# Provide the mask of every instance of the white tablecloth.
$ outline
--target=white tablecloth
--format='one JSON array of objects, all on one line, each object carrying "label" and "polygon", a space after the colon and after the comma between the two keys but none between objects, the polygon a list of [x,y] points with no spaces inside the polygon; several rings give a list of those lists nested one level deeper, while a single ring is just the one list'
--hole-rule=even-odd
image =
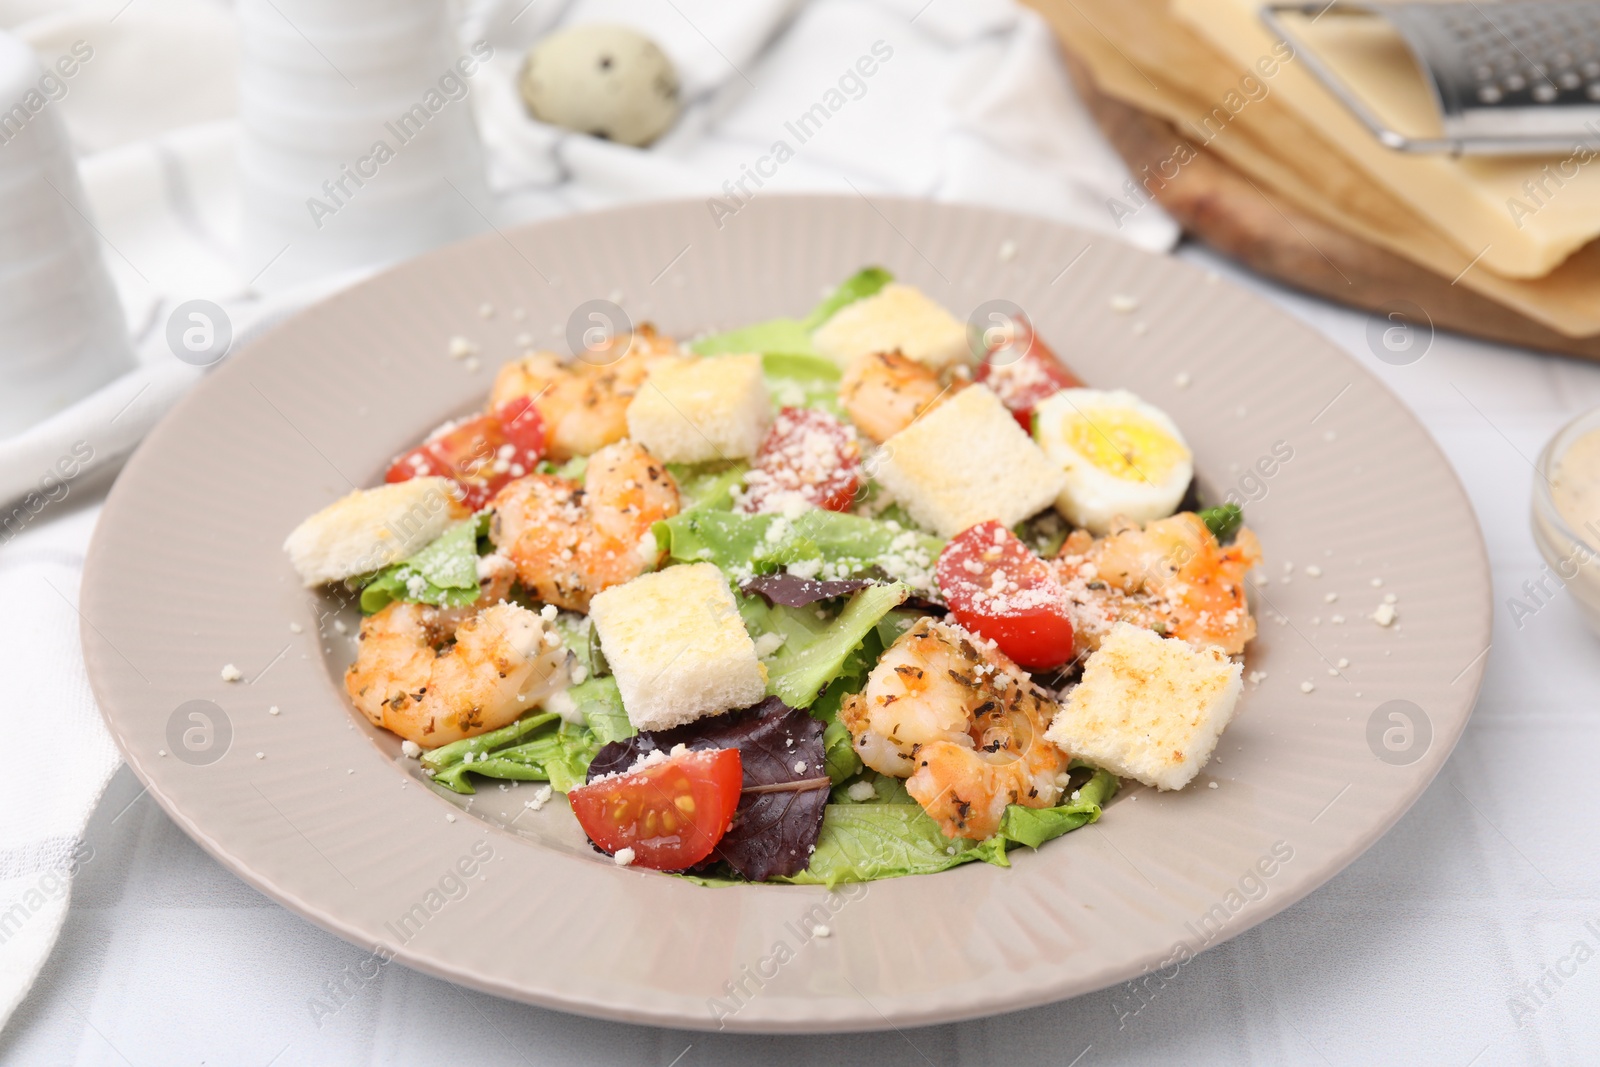
[{"label": "white tablecloth", "polygon": [[[35,878],[70,861],[78,870],[60,939],[32,990],[0,1035],[0,1061],[20,1063],[226,1064],[472,1061],[539,1064],[930,1063],[1100,1064],[1156,1061],[1303,1063],[1573,1063],[1600,1060],[1600,787],[1590,767],[1600,732],[1600,655],[1572,605],[1560,597],[1518,629],[1504,602],[1543,569],[1526,524],[1533,455],[1559,423],[1600,401],[1600,369],[1442,336],[1418,364],[1388,367],[1367,350],[1366,319],[1242,279],[1319,326],[1400,392],[1434,433],[1465,479],[1488,537],[1499,605],[1485,692],[1464,740],[1437,783],[1387,838],[1310,899],[1200,958],[1144,1007],[1118,988],[1010,1017],[898,1034],[792,1039],[705,1036],[598,1023],[503,1002],[392,966],[365,984],[348,978],[364,954],[267,901],[210,860],[161,814],[126,770],[118,772],[74,854],[73,826],[36,819],[40,854],[9,853],[0,881]],[[1071,102],[1042,98],[1037,87],[1059,77],[1026,66],[1038,57],[989,5],[882,3],[862,7],[864,20],[898,17],[906,40],[924,40],[922,77],[963,105],[935,151],[909,135],[872,153],[841,151],[792,170],[794,187],[840,187],[841,173],[865,189],[902,189],[955,199],[1002,199],[1072,219],[1105,176],[1103,147],[1052,161],[1050,144],[1024,145],[1028,166],[1007,165],[1017,143],[1006,117],[1045,106],[1057,131],[1083,124]],[[36,698],[47,690],[40,666],[71,671],[72,598],[99,497],[88,479],[0,552],[0,592],[22,572],[58,586],[2,619],[0,646],[40,648],[32,630],[62,645],[24,662],[0,647],[13,720],[34,725],[61,707]],[[77,131],[98,152],[87,176],[107,230],[123,249],[138,241],[139,211],[115,215],[115,195],[226,164],[226,101],[181,97],[197,126],[151,143],[129,122]],[[537,214],[639,194],[637,162],[618,148],[571,139],[556,148],[547,180],[533,178],[542,144],[525,130],[523,142],[490,143],[497,182],[521,214]],[[794,110],[782,94],[717,93],[707,86],[688,125],[646,176],[662,192],[700,191],[704,174],[734,172],[764,120]],[[152,242],[171,258],[146,272],[202,284],[231,270],[205,242],[228,205],[199,188],[197,200],[167,199],[192,243]],[[85,761],[111,766],[104,739],[57,754],[35,746],[9,770],[10,823],[29,820],[27,805]],[[795,83],[814,27],[803,18],[762,53],[777,86]],[[146,292],[121,277],[131,316],[151,334],[172,293]],[[178,82],[228,57],[194,48],[156,63]],[[926,56],[939,41],[963,58],[954,78]],[[43,3],[0,0],[0,18],[10,23]],[[961,86],[988,69],[988,93],[969,94]],[[556,18],[562,5],[539,2],[527,17]],[[42,909],[24,937],[54,928]],[[335,1016],[312,1012],[312,999],[339,1004]],[[164,0],[193,14],[200,0]],[[74,715],[91,706],[74,687]],[[843,8],[823,0],[825,21]]]},{"label": "white tablecloth", "polygon": [[705,1035],[596,1022],[506,1002],[397,967],[386,968],[319,1025],[310,1007],[366,955],[269,902],[212,861],[164,816],[125,769],[119,772],[86,835],[94,854],[83,864],[60,943],[33,991],[0,1038],[0,1058],[8,1063],[147,1064],[521,1063],[526,1064],[928,1064],[1078,1065],[1180,1063],[1405,1064],[1571,1064],[1600,1062],[1600,779],[1592,769],[1600,738],[1600,649],[1570,602],[1559,597],[1517,630],[1504,601],[1543,568],[1527,527],[1532,457],[1560,423],[1600,401],[1600,368],[1441,335],[1421,362],[1403,368],[1381,364],[1365,346],[1366,317],[1284,293],[1220,265],[1220,270],[1310,320],[1395,389],[1429,427],[1463,477],[1487,537],[1497,596],[1496,630],[1483,694],[1465,736],[1437,781],[1390,834],[1322,889],[1281,915],[1201,956],[1140,1011],[1125,990],[1113,989],[1011,1016],[902,1033],[786,1039]]}]

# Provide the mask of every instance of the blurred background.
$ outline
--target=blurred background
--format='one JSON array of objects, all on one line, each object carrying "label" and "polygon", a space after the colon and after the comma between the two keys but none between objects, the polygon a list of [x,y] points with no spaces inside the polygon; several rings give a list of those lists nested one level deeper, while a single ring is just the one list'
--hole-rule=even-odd
[{"label": "blurred background", "polygon": [[[1527,526],[1540,448],[1563,425],[1600,401],[1600,164],[1600,4],[1453,5],[1449,18],[1385,18],[1350,4],[1264,10],[1246,0],[745,0],[112,0],[89,3],[0,0],[0,605],[0,643],[16,666],[11,715],[53,715],[74,764],[43,787],[30,775],[1,785],[0,910],[49,870],[69,872],[33,924],[0,942],[0,1058],[17,1063],[317,1063],[478,1057],[490,1062],[623,1062],[1142,1063],[1159,1056],[1211,1062],[1582,1063],[1600,1056],[1600,964],[1538,985],[1579,939],[1600,951],[1594,780],[1586,757],[1600,737],[1592,709],[1600,667],[1579,606],[1554,583]],[[1482,520],[1497,583],[1496,636],[1480,708],[1448,769],[1397,829],[1316,895],[1199,959],[1151,1002],[1119,989],[1011,1017],[904,1034],[790,1040],[701,1037],[590,1022],[511,1004],[391,967],[332,1020],[315,1020],[306,1003],[362,955],[242,886],[174,828],[120,766],[83,681],[73,594],[103,491],[126,456],[196,380],[275,322],[387,266],[454,239],[639,199],[689,198],[721,221],[758,197],[802,190],[986,204],[1052,219],[1203,265],[1312,323],[1395,390],[1428,427],[1459,471]]]}]

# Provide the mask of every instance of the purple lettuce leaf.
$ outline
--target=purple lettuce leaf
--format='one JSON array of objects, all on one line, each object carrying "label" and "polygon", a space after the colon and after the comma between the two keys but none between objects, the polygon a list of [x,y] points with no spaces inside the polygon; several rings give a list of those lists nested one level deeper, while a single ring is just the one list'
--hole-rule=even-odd
[{"label": "purple lettuce leaf", "polygon": [[740,751],[744,791],[732,824],[711,857],[722,860],[753,882],[792,875],[806,868],[821,831],[822,816],[830,794],[822,738],[825,725],[802,710],[791,708],[773,696],[750,708],[659,731],[648,731],[603,746],[589,764],[588,779],[624,771],[649,752],[682,744],[691,750],[734,748]]},{"label": "purple lettuce leaf", "polygon": [[783,572],[752,577],[740,585],[742,593],[761,595],[769,604],[793,607],[803,607],[821,600],[851,594],[876,583],[867,579],[851,579],[820,581]]}]

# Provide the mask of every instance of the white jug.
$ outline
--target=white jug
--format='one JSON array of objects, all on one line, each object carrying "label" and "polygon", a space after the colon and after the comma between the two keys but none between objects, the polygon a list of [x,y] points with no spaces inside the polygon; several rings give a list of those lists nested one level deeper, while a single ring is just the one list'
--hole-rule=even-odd
[{"label": "white jug", "polygon": [[67,73],[53,64],[77,64],[79,58],[63,54],[46,70],[29,46],[12,36],[0,32],[0,439],[12,436],[116,378],[135,365],[122,309],[107,271],[56,101],[65,94]]}]

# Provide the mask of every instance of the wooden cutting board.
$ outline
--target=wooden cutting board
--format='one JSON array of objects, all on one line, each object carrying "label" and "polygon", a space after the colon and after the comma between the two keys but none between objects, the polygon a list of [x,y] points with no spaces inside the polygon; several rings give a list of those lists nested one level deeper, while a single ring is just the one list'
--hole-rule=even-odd
[{"label": "wooden cutting board", "polygon": [[1079,92],[1098,125],[1134,174],[1146,166],[1157,167],[1172,155],[1175,143],[1187,143],[1197,157],[1185,165],[1183,182],[1168,182],[1154,197],[1189,234],[1258,273],[1329,300],[1376,312],[1403,300],[1427,309],[1434,327],[1524,347],[1600,360],[1600,337],[1570,338],[1388,251],[1297,210],[1292,204],[1270,204],[1251,181],[1226,161],[1183,135],[1170,122],[1100,92],[1083,64],[1062,47]]}]

